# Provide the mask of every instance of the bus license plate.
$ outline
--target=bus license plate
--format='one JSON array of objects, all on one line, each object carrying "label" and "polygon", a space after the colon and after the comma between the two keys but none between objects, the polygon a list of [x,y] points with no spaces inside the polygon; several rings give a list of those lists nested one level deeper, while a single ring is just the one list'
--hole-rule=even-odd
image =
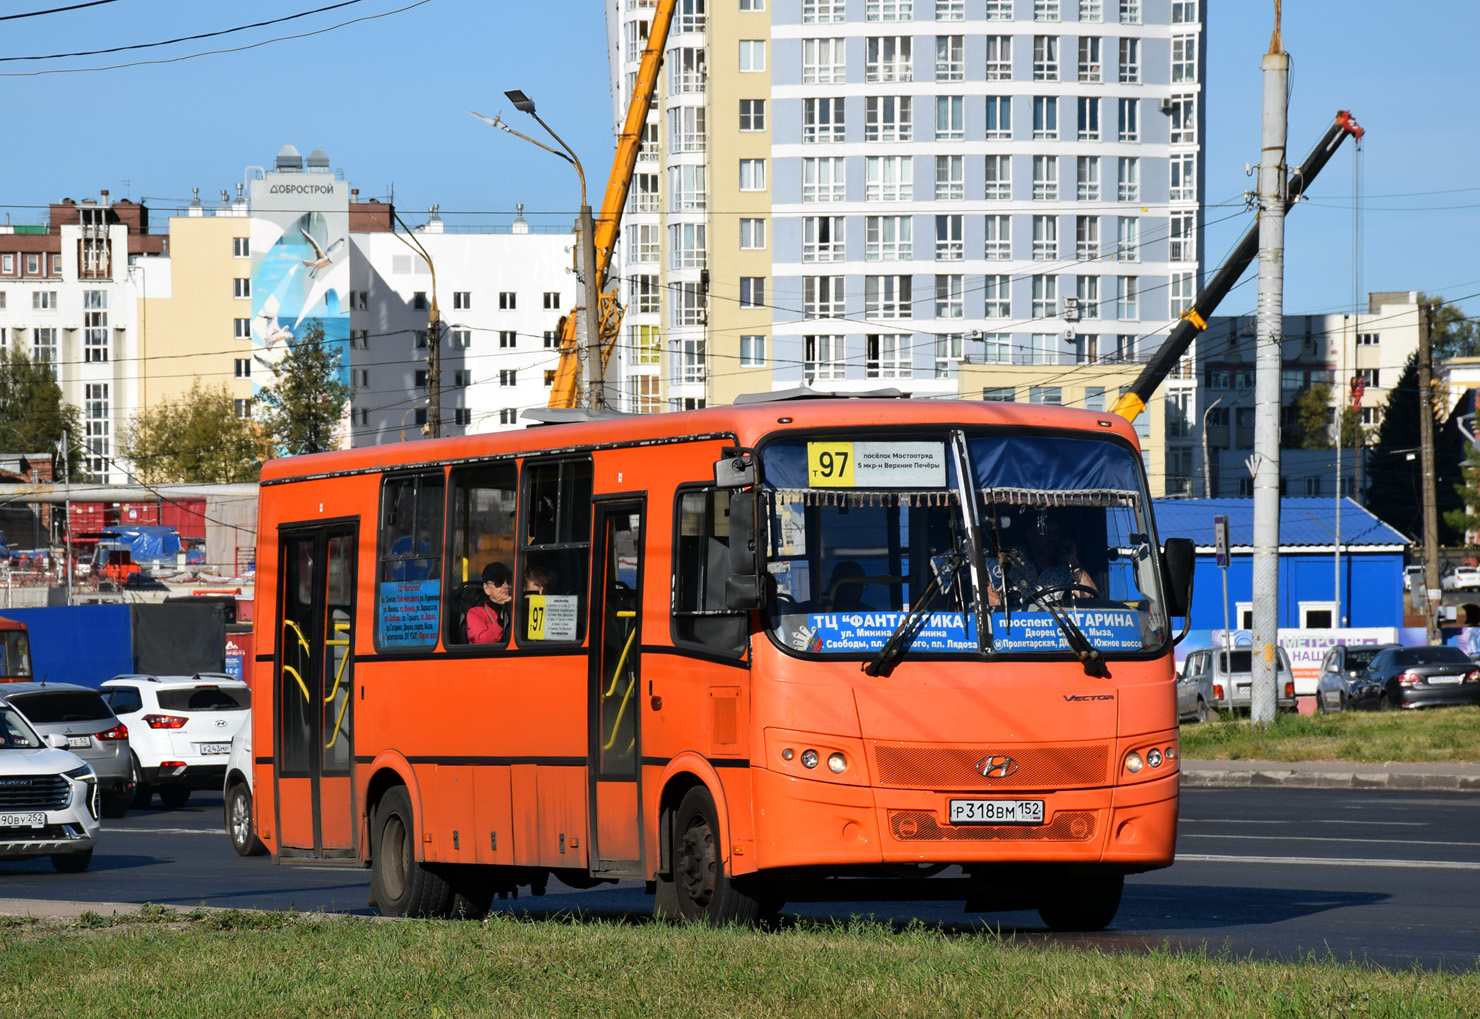
[{"label": "bus license plate", "polygon": [[230,743],[203,743],[198,745],[200,754],[205,756],[214,755],[222,755],[229,754],[230,750]]},{"label": "bus license plate", "polygon": [[41,828],[46,826],[46,817],[44,812],[29,812],[27,813],[0,813],[0,828]]},{"label": "bus license plate", "polygon": [[949,802],[949,820],[952,825],[984,824],[989,825],[1042,825],[1044,821],[1044,800],[954,799]]}]

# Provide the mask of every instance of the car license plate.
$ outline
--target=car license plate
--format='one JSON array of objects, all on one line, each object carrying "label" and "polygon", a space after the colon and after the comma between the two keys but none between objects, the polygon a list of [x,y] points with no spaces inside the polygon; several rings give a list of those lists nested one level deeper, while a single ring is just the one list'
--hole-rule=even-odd
[{"label": "car license plate", "polygon": [[1448,684],[1457,684],[1461,682],[1463,677],[1459,676],[1429,676],[1426,681],[1429,685]]},{"label": "car license plate", "polygon": [[44,812],[29,812],[27,813],[0,813],[0,828],[41,828],[45,826],[46,820]]},{"label": "car license plate", "polygon": [[1042,825],[1044,821],[1044,800],[954,799],[949,802],[949,820],[952,825],[986,824],[991,825]]},{"label": "car license plate", "polygon": [[91,746],[91,738],[87,736],[68,736],[68,746],[70,749],[83,748],[87,748]]},{"label": "car license plate", "polygon": [[198,745],[200,754],[205,756],[230,754],[230,743],[203,743]]}]

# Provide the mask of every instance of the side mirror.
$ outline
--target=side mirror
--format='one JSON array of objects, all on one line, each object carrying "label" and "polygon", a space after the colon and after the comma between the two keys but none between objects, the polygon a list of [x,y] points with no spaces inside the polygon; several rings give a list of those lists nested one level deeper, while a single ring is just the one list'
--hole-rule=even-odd
[{"label": "side mirror", "polygon": [[731,489],[751,487],[757,483],[756,461],[753,450],[737,447],[728,447],[722,450],[723,458],[713,463],[715,485],[722,489]]},{"label": "side mirror", "polygon": [[67,749],[69,745],[68,739],[65,735],[57,733],[50,733],[43,736],[45,744],[49,747],[56,749]]},{"label": "side mirror", "polygon": [[759,491],[753,487],[732,492],[729,505],[730,576],[726,580],[726,606],[732,610],[760,609],[765,606],[768,579],[763,571],[763,551],[766,547],[765,518],[758,511]]},{"label": "side mirror", "polygon": [[1192,599],[1195,558],[1195,546],[1190,538],[1169,538],[1163,543],[1161,560],[1163,585],[1168,615],[1185,617],[1189,614]]}]

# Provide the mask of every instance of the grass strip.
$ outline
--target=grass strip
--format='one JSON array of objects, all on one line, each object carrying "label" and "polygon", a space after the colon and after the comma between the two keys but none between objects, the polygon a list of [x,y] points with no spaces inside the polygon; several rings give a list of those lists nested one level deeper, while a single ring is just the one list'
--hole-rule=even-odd
[{"label": "grass strip", "polygon": [[122,917],[86,916],[70,923],[0,918],[0,1015],[34,1016],[42,1002],[48,1015],[202,1017],[478,1016],[803,1017],[807,1019],[958,1016],[1031,1017],[1268,1017],[1273,1016],[1470,1017],[1480,996],[1480,972],[1387,971],[1314,956],[1296,963],[1260,962],[1207,951],[1101,951],[978,933],[952,933],[919,924],[901,928],[861,921],[840,925],[803,924],[774,931],[592,921],[533,921],[498,914],[481,923],[370,920],[285,913],[180,912],[157,908]]},{"label": "grass strip", "polygon": [[1180,730],[1180,745],[1183,758],[1202,760],[1335,761],[1362,763],[1480,763],[1480,706],[1432,708],[1420,711],[1346,712],[1306,717],[1282,712],[1270,727],[1252,726],[1247,717],[1183,725]]}]

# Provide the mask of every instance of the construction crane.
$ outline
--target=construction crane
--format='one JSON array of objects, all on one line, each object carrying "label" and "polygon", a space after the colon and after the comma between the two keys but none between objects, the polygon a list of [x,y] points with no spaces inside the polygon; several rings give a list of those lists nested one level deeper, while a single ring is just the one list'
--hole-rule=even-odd
[{"label": "construction crane", "polygon": [[[617,340],[625,308],[607,288],[609,269],[648,114],[654,99],[662,58],[675,6],[675,0],[658,0],[616,151],[601,208],[595,222],[595,264],[584,269],[595,274],[598,300],[599,356],[599,367],[588,363],[589,383],[603,379]],[[558,326],[559,358],[548,403],[549,408],[573,408],[580,404],[580,342],[577,331],[577,317],[575,308],[560,319]],[[590,384],[589,403],[599,400],[600,387]]]},{"label": "construction crane", "polygon": [[[1132,422],[1145,408],[1149,399],[1185,353],[1198,333],[1207,328],[1207,321],[1256,256],[1258,249],[1258,226],[1257,221],[1244,236],[1232,254],[1211,281],[1197,295],[1191,308],[1184,312],[1162,345],[1132,386],[1119,399],[1111,410]],[[1320,141],[1288,181],[1288,203],[1293,206],[1348,135],[1358,142],[1365,133],[1348,111],[1339,111],[1333,123]]]}]

